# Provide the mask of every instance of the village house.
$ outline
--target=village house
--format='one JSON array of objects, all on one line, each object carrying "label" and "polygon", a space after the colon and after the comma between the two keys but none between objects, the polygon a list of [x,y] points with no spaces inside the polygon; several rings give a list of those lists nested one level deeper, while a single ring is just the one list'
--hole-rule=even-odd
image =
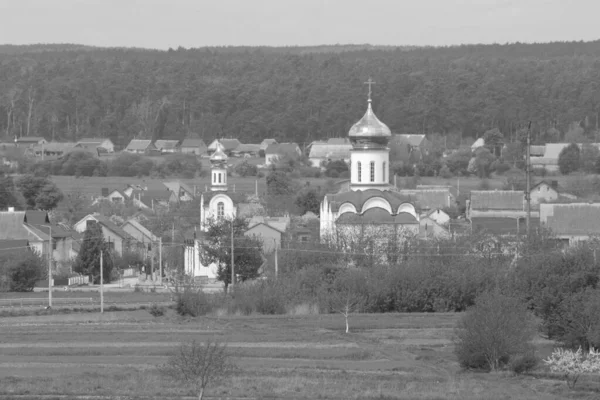
[{"label": "village house", "polygon": [[[534,170],[544,170],[547,172],[558,172],[559,170],[558,160],[561,152],[572,143],[548,143],[543,146],[530,146],[530,155],[531,165]],[[600,143],[590,143],[585,145],[593,146],[600,149]],[[583,148],[584,144],[580,143],[577,145],[581,148]]]},{"label": "village house", "polygon": [[93,204],[96,204],[98,201],[105,200],[111,201],[115,203],[120,203],[122,204],[129,198],[123,190],[117,189],[101,188],[101,196],[94,200]]},{"label": "village house", "polygon": [[422,160],[425,156],[429,154],[431,147],[431,142],[426,137],[426,135],[410,134],[394,134],[391,138],[389,142],[390,153],[394,161],[399,161],[408,164],[415,164]]},{"label": "village house", "polygon": [[232,157],[242,157],[246,158],[257,157],[259,156],[260,148],[260,144],[241,144],[231,151]]},{"label": "village house", "polygon": [[179,151],[179,140],[175,140],[159,139],[154,142],[154,145],[156,149],[162,153],[175,153]]},{"label": "village house", "polygon": [[217,149],[217,144],[220,143],[222,150],[227,156],[231,156],[233,151],[241,144],[238,139],[228,138],[223,138],[219,139],[215,139],[208,145],[207,150],[209,155],[212,155]]},{"label": "village house", "polygon": [[202,156],[207,155],[208,151],[207,147],[205,143],[202,139],[186,138],[181,144],[180,149],[181,153],[188,154],[194,154],[197,156]]},{"label": "village house", "polygon": [[76,143],[75,147],[89,150],[98,151],[99,148],[104,150],[100,152],[114,153],[114,144],[110,139],[106,138],[82,138]]},{"label": "village house", "polygon": [[428,215],[424,215],[426,216],[421,216],[419,223],[420,227],[419,234],[419,238],[424,239],[447,239],[451,237],[451,234],[448,229],[444,226],[438,223],[432,218]]},{"label": "village house", "polygon": [[15,143],[20,147],[28,147],[36,145],[46,144],[48,142],[42,137],[26,136],[18,138],[15,138]]},{"label": "village house", "polygon": [[542,203],[546,203],[555,201],[559,199],[558,182],[555,180],[550,182],[542,181],[539,182],[532,187],[530,191],[530,197],[532,206],[536,206]]},{"label": "village house", "polygon": [[403,189],[398,192],[413,199],[422,211],[428,211],[438,209],[450,208],[456,205],[456,201],[453,194],[451,193],[450,188],[439,188],[434,189]]},{"label": "village house", "polygon": [[350,152],[352,149],[352,145],[348,138],[332,138],[327,141],[316,141],[311,143],[308,157],[310,162],[313,167],[320,167],[329,162],[334,161],[343,161],[349,164],[350,160]]},{"label": "village house", "polygon": [[156,212],[159,209],[168,210],[172,204],[176,204],[179,203],[179,199],[176,193],[175,193],[170,190],[152,190],[134,191],[132,195],[133,204],[140,209],[148,209]]},{"label": "village house", "polygon": [[265,165],[268,166],[286,158],[292,159],[296,159],[302,156],[302,152],[299,147],[296,143],[282,143],[280,144],[273,144],[269,145],[265,151]]},{"label": "village house", "polygon": [[282,239],[285,234],[286,233],[275,226],[266,222],[260,222],[250,226],[244,234],[244,235],[257,238],[261,241],[263,254],[271,254],[277,247],[277,249],[281,248]]},{"label": "village house", "polygon": [[73,225],[75,230],[80,233],[84,233],[92,223],[96,223],[100,225],[104,239],[107,243],[110,250],[114,250],[117,254],[122,255],[128,250],[129,250],[131,245],[137,245],[133,237],[108,218],[98,214],[89,214]]},{"label": "village house", "polygon": [[134,154],[145,154],[151,152],[152,150],[156,150],[156,147],[153,145],[151,140],[133,139],[123,151]]},{"label": "village house", "polygon": [[265,156],[265,152],[268,146],[272,144],[276,144],[278,143],[275,139],[271,138],[265,138],[260,144],[259,155],[260,157],[264,157]]},{"label": "village house", "polygon": [[166,182],[163,182],[163,184],[167,189],[176,194],[179,201],[187,202],[192,201],[195,197],[194,189],[189,187],[188,185],[182,182],[178,181],[170,181]]},{"label": "village house", "polygon": [[576,203],[562,204],[550,203],[546,204],[542,203],[540,206],[540,223],[542,227],[549,230],[557,240],[569,245],[575,245],[582,241],[586,241],[594,237],[600,237],[600,203]]}]

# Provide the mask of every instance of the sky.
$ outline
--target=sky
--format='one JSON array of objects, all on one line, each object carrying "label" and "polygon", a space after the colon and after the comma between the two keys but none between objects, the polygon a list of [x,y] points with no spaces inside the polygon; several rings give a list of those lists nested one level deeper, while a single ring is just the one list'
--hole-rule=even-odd
[{"label": "sky", "polygon": [[538,42],[600,39],[600,0],[0,0],[0,44],[71,43],[110,47],[138,47],[164,49],[181,47],[228,46],[306,46],[328,44],[352,44],[436,46],[479,43]]}]

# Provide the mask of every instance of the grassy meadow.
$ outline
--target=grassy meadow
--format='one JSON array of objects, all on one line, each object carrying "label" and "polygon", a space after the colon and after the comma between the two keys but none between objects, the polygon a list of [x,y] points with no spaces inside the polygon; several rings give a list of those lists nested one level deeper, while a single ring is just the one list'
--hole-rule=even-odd
[{"label": "grassy meadow", "polygon": [[[452,333],[459,314],[364,314],[351,316],[351,333],[345,335],[343,318],[339,315],[277,316],[215,316],[192,319],[177,317],[171,309],[162,317],[152,317],[146,310],[137,311],[4,318],[0,319],[0,398],[22,395],[67,395],[72,399],[87,396],[120,396],[125,399],[149,397],[167,399],[195,395],[188,388],[161,375],[157,367],[165,362],[178,343],[193,339],[200,341],[215,338],[225,341],[238,369],[232,377],[208,389],[206,398],[286,399],[595,399],[600,389],[597,381],[582,379],[575,391],[569,390],[563,381],[551,376],[541,366],[530,376],[514,376],[509,373],[488,374],[461,371],[453,354]],[[545,357],[550,353],[554,343],[539,338],[536,343],[538,355]]]}]

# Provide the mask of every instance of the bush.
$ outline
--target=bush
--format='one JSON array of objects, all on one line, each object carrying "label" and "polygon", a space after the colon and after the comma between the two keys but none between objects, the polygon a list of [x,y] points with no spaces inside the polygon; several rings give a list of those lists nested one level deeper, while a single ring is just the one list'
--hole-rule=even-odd
[{"label": "bush", "polygon": [[159,317],[164,315],[165,314],[165,310],[164,307],[160,306],[159,306],[156,304],[152,304],[152,305],[148,310],[149,313],[154,317]]},{"label": "bush", "polygon": [[212,311],[213,307],[211,302],[209,296],[200,289],[195,289],[190,285],[184,287],[183,291],[176,293],[175,303],[176,301],[176,311],[179,315],[184,316],[188,315],[194,317],[205,315]]},{"label": "bush", "polygon": [[517,357],[527,353],[531,349],[530,344],[535,332],[531,323],[528,322],[531,318],[525,306],[516,299],[499,293],[484,293],[477,298],[475,306],[469,309],[458,324],[456,332],[456,343],[455,352],[462,367],[466,369],[497,370],[506,365],[513,357]]},{"label": "bush", "polygon": [[513,373],[518,374],[522,374],[527,373],[533,370],[539,363],[539,359],[534,355],[536,354],[532,351],[527,352],[527,353],[513,357],[509,363],[509,368]]},{"label": "bush", "polygon": [[257,166],[250,163],[246,160],[244,160],[236,165],[234,168],[234,172],[240,176],[241,177],[256,176],[258,172],[258,170]]},{"label": "bush", "polygon": [[446,166],[444,166],[440,169],[439,176],[445,179],[449,179],[453,177],[453,175],[449,168]]},{"label": "bush", "polygon": [[30,251],[12,251],[1,255],[0,264],[0,275],[2,275],[2,268],[5,271],[6,281],[9,285],[4,284],[3,286],[8,286],[9,291],[22,292],[28,292],[33,290],[36,282],[44,277],[46,273],[46,266],[43,260],[34,253]]}]

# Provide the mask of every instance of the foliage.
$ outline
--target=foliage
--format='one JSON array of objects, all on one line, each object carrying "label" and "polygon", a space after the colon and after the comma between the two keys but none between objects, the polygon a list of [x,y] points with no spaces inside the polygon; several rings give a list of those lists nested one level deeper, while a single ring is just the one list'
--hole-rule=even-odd
[{"label": "foliage", "polygon": [[149,313],[154,317],[159,317],[164,315],[165,313],[165,308],[154,303],[151,306],[148,310]]},{"label": "foliage", "polygon": [[241,282],[258,277],[258,271],[263,262],[261,252],[262,244],[260,240],[254,237],[245,236],[244,234],[248,227],[247,222],[240,219],[230,220],[210,221],[203,245],[203,264],[217,263],[217,279],[223,282],[226,289],[231,282],[231,274],[232,228],[233,230],[234,249],[233,250],[234,272],[236,276],[236,280]]},{"label": "foliage", "polygon": [[600,347],[600,289],[595,289],[587,288],[584,290],[576,293],[563,299],[558,306],[557,312],[553,317],[552,323],[555,328],[554,336],[566,346],[572,348],[581,347],[586,351],[592,348],[596,348]]},{"label": "foliage", "polygon": [[229,354],[226,346],[217,340],[209,340],[204,344],[194,341],[187,343],[182,343],[177,349],[169,358],[168,363],[161,368],[162,372],[166,375],[187,385],[194,389],[198,396],[198,400],[202,400],[205,391],[209,385],[224,379],[233,372],[234,367],[229,360]]},{"label": "foliage", "polygon": [[309,211],[314,213],[319,216],[320,212],[320,204],[323,197],[314,189],[309,189],[303,191],[299,193],[295,200],[295,204],[298,206],[300,214],[302,215]]},{"label": "foliage", "polygon": [[471,149],[461,149],[449,155],[446,159],[446,165],[454,175],[463,175],[467,174],[467,170],[470,161],[472,157]]},{"label": "foliage", "polygon": [[[328,162],[325,166],[325,176],[337,178],[338,177],[343,173],[349,171],[348,165],[345,161],[341,160],[336,160]],[[331,174],[335,172],[335,176]]]},{"label": "foliage", "polygon": [[504,137],[498,128],[494,128],[485,132],[483,136],[485,147],[491,154],[495,156],[499,156],[502,147],[504,143]]},{"label": "foliage", "polygon": [[41,279],[47,275],[47,265],[41,257],[27,249],[14,249],[9,251],[3,250],[0,255],[0,283],[2,280],[2,276],[6,276],[7,289],[16,292],[28,292],[32,291],[37,280]]},{"label": "foliage", "polygon": [[163,162],[155,166],[155,170],[158,175],[163,177],[176,176],[190,179],[195,177],[195,175],[201,172],[201,163],[195,155],[191,154],[171,154],[164,156]]},{"label": "foliage", "polygon": [[550,367],[551,371],[562,374],[569,388],[574,389],[579,377],[583,374],[596,374],[600,372],[600,351],[590,349],[585,358],[581,347],[576,351],[558,348],[544,361]]},{"label": "foliage", "polygon": [[469,172],[476,173],[479,178],[488,178],[492,170],[491,165],[495,160],[495,156],[491,152],[485,148],[475,150],[476,154],[473,164],[473,170],[470,170],[471,164],[469,166]]},{"label": "foliage", "polygon": [[445,179],[449,179],[453,177],[453,175],[447,165],[445,165],[440,169],[439,174],[439,176]]},{"label": "foliage", "polygon": [[73,270],[81,274],[91,276],[92,282],[96,284],[100,282],[100,264],[101,252],[103,252],[103,275],[104,283],[109,283],[111,274],[113,267],[113,261],[107,245],[104,239],[101,227],[98,223],[92,223],[88,225],[83,237],[79,254],[73,266]]},{"label": "foliage", "polygon": [[4,210],[10,207],[19,207],[19,202],[17,198],[18,194],[15,187],[13,179],[11,176],[3,176],[0,173],[0,209]]},{"label": "foliage", "polygon": [[75,151],[67,154],[60,159],[52,162],[51,166],[53,175],[67,175],[79,177],[82,176],[106,176],[108,168],[106,164],[93,154],[85,151]]},{"label": "foliage", "polygon": [[188,315],[193,317],[202,316],[212,311],[212,305],[207,295],[199,287],[195,287],[190,283],[188,283],[175,292],[176,312],[180,315],[184,316]]},{"label": "foliage", "polygon": [[580,166],[581,170],[587,173],[591,174],[596,173],[596,162],[600,156],[600,150],[596,147],[585,143],[582,147],[580,154]]},{"label": "foliage", "polygon": [[156,167],[155,163],[148,159],[139,155],[123,152],[112,160],[108,166],[108,176],[121,176],[125,177],[148,176],[152,170]]},{"label": "foliage", "polygon": [[240,176],[242,177],[255,176],[257,175],[258,171],[258,169],[256,165],[252,164],[247,160],[243,160],[243,161],[237,164],[234,168],[234,172]]},{"label": "foliage", "polygon": [[49,210],[55,208],[62,199],[64,195],[49,178],[30,175],[25,175],[17,180],[17,186],[24,198],[28,208],[35,209]]},{"label": "foliage", "polygon": [[276,170],[269,173],[266,178],[267,189],[268,195],[288,195],[292,193],[293,189],[289,179],[283,171]]},{"label": "foliage", "polygon": [[518,374],[522,374],[527,373],[534,369],[538,365],[539,361],[538,357],[535,355],[534,351],[529,351],[524,354],[513,357],[509,362],[509,368],[513,373]]},{"label": "foliage", "polygon": [[517,299],[495,292],[481,294],[477,299],[475,306],[468,310],[458,323],[456,331],[456,343],[455,352],[462,367],[470,369],[497,370],[501,368],[509,362],[511,358],[525,354],[530,350],[530,343],[533,338],[535,331],[530,321],[531,318],[525,306]]},{"label": "foliage", "polygon": [[359,271],[349,270],[344,270],[337,274],[329,289],[329,304],[332,311],[342,314],[345,319],[345,333],[349,333],[349,318],[352,313],[360,311],[366,303],[367,297],[363,291],[364,287],[365,275]]},{"label": "foliage", "polygon": [[571,143],[570,145],[566,147],[560,152],[558,160],[559,169],[562,175],[566,175],[579,170],[581,165],[581,158],[579,146],[575,143]]}]

